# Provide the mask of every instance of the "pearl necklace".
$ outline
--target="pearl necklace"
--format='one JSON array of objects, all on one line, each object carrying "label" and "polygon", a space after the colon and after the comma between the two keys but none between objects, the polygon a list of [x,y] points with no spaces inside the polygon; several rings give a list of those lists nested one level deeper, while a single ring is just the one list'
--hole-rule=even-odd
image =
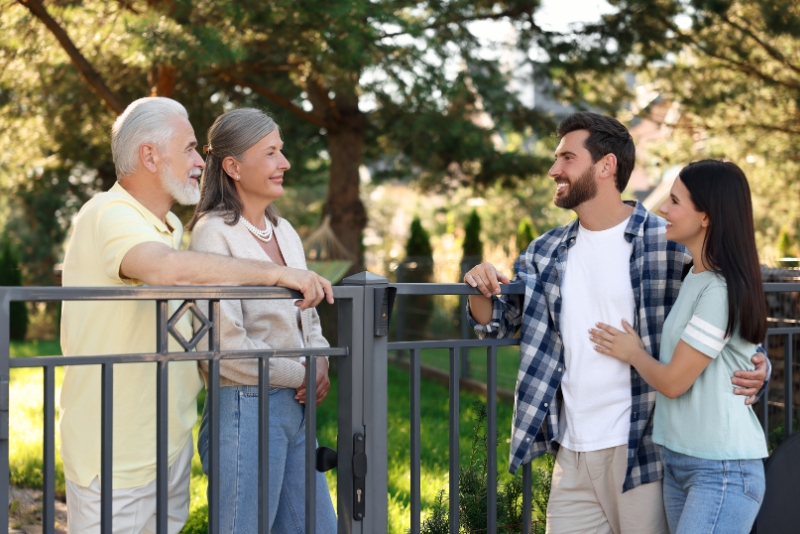
[{"label": "pearl necklace", "polygon": [[246,220],[244,217],[240,217],[240,220],[249,231],[258,239],[264,242],[270,242],[273,236],[273,226],[265,214],[265,222],[266,226],[265,230],[261,230],[257,228]]}]

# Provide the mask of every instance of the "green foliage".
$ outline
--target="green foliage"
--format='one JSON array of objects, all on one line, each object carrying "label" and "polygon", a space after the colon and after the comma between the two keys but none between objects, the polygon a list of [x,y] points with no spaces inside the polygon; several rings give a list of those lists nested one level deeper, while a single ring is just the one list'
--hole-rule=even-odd
[{"label": "green foliage", "polygon": [[516,234],[516,248],[520,253],[526,250],[532,241],[538,237],[538,234],[530,217],[526,217],[520,221]]},{"label": "green foliage", "polygon": [[[614,3],[615,11],[603,17],[602,22],[579,29],[580,40],[597,46],[574,46],[574,40],[564,40],[557,56],[563,75],[556,80],[566,98],[583,95],[594,105],[613,112],[621,101],[637,102],[632,112],[619,112],[621,120],[648,119],[673,128],[670,138],[660,143],[655,155],[662,169],[704,158],[728,159],[740,165],[748,177],[753,196],[756,233],[763,260],[772,261],[780,227],[797,228],[800,218],[800,150],[800,131],[797,127],[800,89],[800,3],[792,0],[658,0],[622,0]],[[633,84],[622,83],[630,70],[637,73],[638,89],[645,89],[651,97],[634,96]]]},{"label": "green foliage", "polygon": [[483,244],[481,240],[481,220],[476,210],[473,209],[468,218],[465,228],[465,236],[462,246],[463,258],[469,258],[472,263],[480,263],[483,253]]},{"label": "green foliage", "polygon": [[429,233],[422,227],[419,217],[415,217],[411,224],[409,237],[406,246],[406,256],[415,258],[430,257],[432,260],[432,250]]},{"label": "green foliage", "polygon": [[[22,275],[20,270],[19,259],[18,255],[12,246],[10,239],[6,236],[3,240],[0,251],[0,286],[22,286]],[[29,322],[27,306],[25,302],[10,302],[10,340],[21,341],[25,339]]]},{"label": "green foliage", "polygon": [[[422,522],[421,529],[421,534],[449,534],[449,519],[448,504],[444,500],[445,491],[441,490],[438,494],[433,506],[430,516]],[[411,533],[410,529],[405,532]]]},{"label": "green foliage", "polygon": [[795,248],[789,235],[787,228],[783,227],[780,232],[777,245],[778,250],[778,254],[780,258],[785,258],[792,257],[795,253]]},{"label": "green foliage", "polygon": [[[432,249],[428,232],[422,226],[419,217],[413,219],[410,229],[410,233],[406,246],[406,257],[398,267],[398,280],[407,283],[429,283],[433,281],[433,260]],[[434,313],[434,300],[433,296],[418,295],[400,296],[401,302],[398,302],[398,312],[404,314],[404,326],[406,330],[402,333],[406,339],[418,339],[425,338],[428,334],[428,326]]]},{"label": "green foliage", "polygon": [[[508,86],[512,78],[533,80],[526,53],[538,42],[551,36],[539,32],[532,19],[539,0],[489,0],[355,2],[348,0],[277,0],[268,4],[252,0],[197,2],[175,0],[162,2],[79,0],[67,2],[42,2],[54,21],[63,29],[103,83],[122,105],[152,93],[172,97],[185,105],[200,142],[216,116],[233,107],[250,106],[268,109],[280,124],[289,160],[291,187],[330,187],[325,202],[313,202],[310,220],[324,212],[332,215],[332,228],[354,257],[359,256],[360,233],[367,218],[359,199],[359,166],[368,165],[376,178],[418,179],[422,184],[511,185],[547,170],[548,160],[522,147],[499,147],[492,141],[514,132],[553,131],[548,114],[526,107]],[[61,246],[73,213],[95,192],[109,189],[115,178],[107,134],[119,107],[101,100],[30,7],[42,0],[10,4],[0,10],[0,141],[4,155],[0,163],[0,189],[11,201],[13,231],[23,244],[22,257],[25,269],[37,272],[31,282],[43,281],[61,255]],[[469,29],[475,21],[501,19],[509,24],[526,66],[511,70],[496,60],[508,44],[500,39],[486,47]],[[19,198],[26,190],[35,191],[49,208],[35,211]],[[175,208],[185,222],[191,208]],[[292,201],[307,206],[289,194],[278,205]]]},{"label": "green foliage", "polygon": [[[459,469],[459,510],[460,532],[481,532],[487,530],[487,504],[488,484],[498,482],[489,480],[486,465],[488,440],[485,431],[487,412],[486,404],[481,401],[474,401],[471,406],[474,416],[472,434],[472,443],[468,465]],[[497,484],[497,518],[498,532],[511,534],[518,531],[516,527],[522,523],[522,508],[523,492],[521,476],[517,476],[505,484]],[[539,520],[536,531],[543,526],[549,494],[554,460],[548,454],[543,465],[537,468],[534,479],[532,516]],[[437,534],[448,531],[449,511],[443,504],[444,489],[438,495],[430,520],[423,523],[421,530],[422,534]]]},{"label": "green foliage", "polygon": [[202,505],[192,510],[180,534],[207,534],[208,530],[208,505]]}]

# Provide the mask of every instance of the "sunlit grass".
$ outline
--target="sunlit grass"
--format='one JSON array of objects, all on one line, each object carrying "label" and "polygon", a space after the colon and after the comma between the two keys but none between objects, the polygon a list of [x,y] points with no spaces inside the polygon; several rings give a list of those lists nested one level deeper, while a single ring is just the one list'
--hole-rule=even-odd
[{"label": "sunlit grass", "polygon": [[[23,487],[42,488],[42,452],[43,404],[42,371],[38,369],[15,369],[11,371],[10,450],[11,483]],[[409,376],[407,372],[390,366],[388,374],[388,476],[389,534],[403,534],[410,525],[410,453]],[[439,384],[423,380],[421,386],[421,502],[424,518],[431,509],[439,491],[448,489],[449,445],[449,392]],[[184,533],[206,532],[207,512],[206,492],[207,479],[203,472],[196,450],[192,462],[190,514]],[[336,448],[337,424],[337,380],[333,376],[331,393],[318,410],[318,440],[320,445]],[[472,403],[479,398],[472,395],[460,395],[459,432],[460,464],[465,467],[469,461],[474,421]],[[498,403],[498,472],[501,483],[510,479],[507,469],[509,445],[508,441],[512,412],[511,404]],[[12,357],[59,354],[58,342],[12,344]],[[56,454],[56,492],[64,495],[64,479],[61,458]],[[336,500],[336,470],[326,473],[334,504]],[[63,368],[58,368],[56,374],[57,399],[63,376]],[[199,419],[193,431],[195,445],[199,428]],[[198,415],[202,409],[202,402],[198,402]],[[442,356],[434,352],[431,356],[435,359]],[[431,357],[424,351],[423,361]],[[56,431],[57,446],[59,437]]]}]

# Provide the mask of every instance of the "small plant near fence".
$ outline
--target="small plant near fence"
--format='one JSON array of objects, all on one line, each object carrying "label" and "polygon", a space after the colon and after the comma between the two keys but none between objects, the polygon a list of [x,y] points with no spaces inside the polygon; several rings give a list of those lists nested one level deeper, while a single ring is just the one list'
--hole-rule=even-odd
[{"label": "small plant near fence", "polygon": [[[472,405],[475,415],[472,444],[468,466],[459,470],[459,508],[460,534],[487,532],[487,498],[488,492],[487,449],[488,443],[485,428],[487,413],[486,403],[475,401]],[[497,532],[501,534],[513,534],[520,533],[522,529],[523,507],[523,494],[522,477],[516,476],[508,483],[497,488]],[[532,502],[533,534],[545,533],[545,515],[550,492],[554,458],[547,454],[543,465],[535,469],[533,475]],[[421,534],[451,534],[449,530],[449,510],[445,490],[440,490],[429,516],[422,522]]]}]

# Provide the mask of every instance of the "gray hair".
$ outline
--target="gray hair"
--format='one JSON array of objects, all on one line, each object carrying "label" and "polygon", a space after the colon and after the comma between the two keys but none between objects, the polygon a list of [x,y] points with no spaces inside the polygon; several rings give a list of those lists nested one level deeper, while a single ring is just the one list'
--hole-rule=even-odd
[{"label": "gray hair", "polygon": [[[204,150],[207,154],[206,163],[201,182],[201,199],[190,222],[187,226],[190,231],[202,216],[212,211],[224,212],[227,224],[236,225],[241,215],[242,205],[232,179],[222,167],[223,160],[228,157],[241,161],[246,151],[279,127],[274,120],[263,111],[253,108],[240,108],[225,113],[217,118],[208,132],[208,144]],[[267,207],[265,214],[275,226],[279,223],[279,212],[273,203]]]},{"label": "gray hair", "polygon": [[111,136],[112,155],[118,180],[135,172],[139,161],[139,147],[145,143],[152,143],[161,150],[165,150],[168,142],[173,133],[172,118],[188,118],[188,114],[184,106],[174,100],[163,97],[148,97],[138,99],[129,105],[122,114],[118,116],[112,127]]}]

